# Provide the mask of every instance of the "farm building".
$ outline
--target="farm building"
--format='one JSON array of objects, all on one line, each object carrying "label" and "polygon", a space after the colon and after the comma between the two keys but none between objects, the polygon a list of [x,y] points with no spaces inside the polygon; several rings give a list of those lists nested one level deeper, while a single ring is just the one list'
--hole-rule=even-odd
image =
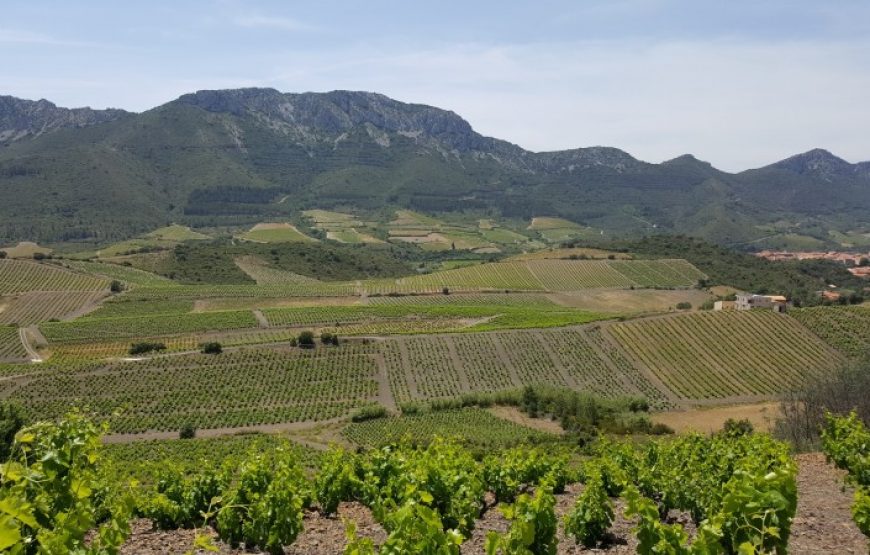
[{"label": "farm building", "polygon": [[736,310],[749,310],[759,308],[769,308],[776,312],[784,312],[790,307],[790,303],[785,296],[779,295],[740,294],[736,296],[735,306]]},{"label": "farm building", "polygon": [[714,311],[731,310],[736,310],[736,301],[721,300],[714,302]]}]

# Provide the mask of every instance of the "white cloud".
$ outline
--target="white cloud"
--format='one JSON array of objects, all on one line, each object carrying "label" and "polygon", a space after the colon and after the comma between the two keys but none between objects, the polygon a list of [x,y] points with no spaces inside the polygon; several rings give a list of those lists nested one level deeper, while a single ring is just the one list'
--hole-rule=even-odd
[{"label": "white cloud", "polygon": [[312,26],[292,18],[251,14],[252,15],[239,16],[233,19],[234,24],[241,27],[256,29],[268,29],[297,32],[304,31],[310,31],[314,29]]}]

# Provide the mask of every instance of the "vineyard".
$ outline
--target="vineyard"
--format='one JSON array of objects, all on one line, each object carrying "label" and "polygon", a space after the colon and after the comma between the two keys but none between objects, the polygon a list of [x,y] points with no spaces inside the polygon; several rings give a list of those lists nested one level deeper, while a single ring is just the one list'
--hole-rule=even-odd
[{"label": "vineyard", "polygon": [[258,285],[275,285],[309,283],[318,283],[318,280],[290,272],[273,268],[260,259],[254,256],[245,256],[234,259],[235,264],[250,277],[255,280]]},{"label": "vineyard", "polygon": [[483,264],[393,280],[370,280],[363,282],[365,290],[371,295],[405,294],[410,293],[438,293],[445,287],[452,291],[510,290],[525,291],[566,291],[590,288],[668,287],[690,287],[705,275],[684,260],[560,260],[534,259],[520,261]]},{"label": "vineyard", "polygon": [[59,263],[64,267],[72,269],[76,271],[123,282],[129,287],[134,286],[153,287],[170,286],[174,283],[167,278],[152,273],[129,267],[116,264],[87,261],[65,260]]},{"label": "vineyard", "polygon": [[14,327],[0,325],[0,361],[7,360],[21,360],[27,358],[27,352],[21,342],[18,329]]},{"label": "vineyard", "polygon": [[24,293],[20,293],[15,296],[0,300],[8,303],[0,312],[0,324],[14,324],[23,327],[54,319],[62,319],[86,310],[105,297],[106,293],[99,291],[64,291],[56,292],[32,291]]},{"label": "vineyard", "polygon": [[651,370],[653,374],[680,397],[686,399],[705,399],[774,394],[799,386],[807,377],[820,375],[840,362],[840,356],[791,318],[768,311],[754,312],[707,312],[618,323],[605,328],[635,361]]},{"label": "vineyard", "polygon": [[792,312],[793,316],[822,339],[844,353],[851,356],[865,356],[870,354],[870,307],[862,306],[851,306],[847,307],[815,307],[796,310]]},{"label": "vineyard", "polygon": [[186,424],[201,428],[233,427],[312,420],[323,420],[347,414],[355,408],[371,401],[377,392],[375,363],[368,353],[368,346],[360,344],[332,348],[286,351],[261,349],[239,351],[218,356],[197,354],[158,358],[141,362],[122,362],[110,364],[98,370],[71,373],[49,372],[34,374],[9,397],[19,401],[32,417],[53,418],[63,415],[72,406],[86,406],[99,417],[108,419],[114,431],[124,433],[158,430],[176,430]]},{"label": "vineyard", "polygon": [[46,264],[26,261],[0,259],[0,295],[4,295],[32,291],[100,291],[108,288],[109,284],[108,280],[67,270]]},{"label": "vineyard", "polygon": [[552,434],[538,431],[501,419],[482,409],[471,408],[451,411],[440,411],[415,415],[376,419],[348,425],[342,432],[345,437],[356,445],[368,447],[377,447],[405,441],[420,445],[429,445],[436,437],[451,438],[469,446],[493,449],[497,449],[524,443],[537,443],[552,438]]},{"label": "vineyard", "polygon": [[[108,459],[100,457],[100,428],[73,414],[59,424],[40,424],[25,430],[12,451],[32,463],[4,476],[6,527],[14,537],[43,547],[51,526],[62,513],[57,504],[77,514],[76,525],[66,525],[65,552],[84,545],[86,533],[99,526],[98,545],[119,547],[129,532],[126,522],[133,514],[144,516],[158,529],[207,528],[215,532],[191,538],[191,547],[221,550],[213,541],[279,554],[302,538],[314,519],[336,515],[349,501],[366,508],[383,531],[378,552],[369,536],[361,536],[355,522],[346,522],[346,553],[438,553],[459,555],[461,549],[492,553],[555,553],[561,543],[593,549],[609,541],[632,545],[639,553],[786,553],[797,508],[797,467],[786,445],[764,435],[723,433],[710,437],[691,435],[668,441],[652,441],[641,446],[603,440],[571,465],[571,450],[520,446],[503,450],[491,449],[479,457],[457,443],[437,439],[420,448],[406,443],[354,453],[332,448],[314,462],[298,449],[271,438],[259,443],[235,440],[250,450],[215,462],[204,456],[178,465],[178,458],[207,452],[208,446],[188,444],[153,465],[123,464],[140,453],[137,449],[109,448]],[[30,496],[48,500],[42,522],[30,517]],[[53,448],[68,454],[63,473],[52,471]],[[855,518],[862,529],[865,505],[859,496]],[[615,527],[617,518],[631,521],[630,527]],[[849,438],[837,435],[837,445],[850,445]],[[664,517],[672,513],[683,515],[679,523]],[[159,446],[142,456],[154,460]],[[131,472],[142,479],[127,484]],[[493,530],[493,518],[503,523]]]},{"label": "vineyard", "polygon": [[62,343],[92,341],[103,341],[115,338],[130,338],[237,329],[257,327],[259,323],[251,311],[223,311],[219,312],[162,315],[162,314],[131,317],[101,318],[84,318],[69,322],[47,322],[40,325],[40,330],[51,343]]}]

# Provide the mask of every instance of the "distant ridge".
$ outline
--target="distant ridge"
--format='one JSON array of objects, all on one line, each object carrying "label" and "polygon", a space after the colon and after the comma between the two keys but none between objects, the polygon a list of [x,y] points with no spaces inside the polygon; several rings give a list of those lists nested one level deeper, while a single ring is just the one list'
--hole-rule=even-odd
[{"label": "distant ridge", "polygon": [[[246,225],[268,217],[284,217],[302,208],[340,206],[369,210],[389,205],[431,212],[474,211],[518,218],[544,215],[561,217],[617,235],[669,232],[691,234],[722,243],[748,243],[765,236],[766,223],[815,219],[823,226],[870,225],[870,162],[851,164],[819,148],[761,168],[730,174],[687,154],[660,164],[643,162],[618,148],[599,146],[551,152],[531,152],[509,142],[479,134],[457,113],[431,106],[405,103],[372,92],[283,93],[273,89],[201,90],[139,114],[118,110],[64,109],[49,102],[0,97],[0,195],[0,243],[24,239],[45,242],[84,240],[99,242],[126,238],[172,222],[194,225]],[[278,206],[274,199],[291,199]]]}]

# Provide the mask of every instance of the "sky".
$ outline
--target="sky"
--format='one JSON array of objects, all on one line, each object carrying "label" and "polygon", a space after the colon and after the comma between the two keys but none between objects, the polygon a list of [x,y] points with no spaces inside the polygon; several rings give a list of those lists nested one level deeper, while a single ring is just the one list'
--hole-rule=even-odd
[{"label": "sky", "polygon": [[729,172],[758,167],[812,148],[825,148],[853,163],[870,159],[870,0],[620,0],[454,1],[322,0],[316,1],[152,0],[148,2],[4,0],[0,31],[0,93],[31,99],[45,98],[61,106],[147,110],[195,90],[246,87],[271,87],[285,92],[326,91],[338,89],[376,91],[401,101],[434,105],[460,114],[480,133],[513,142],[529,150],[543,151],[602,145],[618,147],[645,161],[660,162],[689,152]]}]

